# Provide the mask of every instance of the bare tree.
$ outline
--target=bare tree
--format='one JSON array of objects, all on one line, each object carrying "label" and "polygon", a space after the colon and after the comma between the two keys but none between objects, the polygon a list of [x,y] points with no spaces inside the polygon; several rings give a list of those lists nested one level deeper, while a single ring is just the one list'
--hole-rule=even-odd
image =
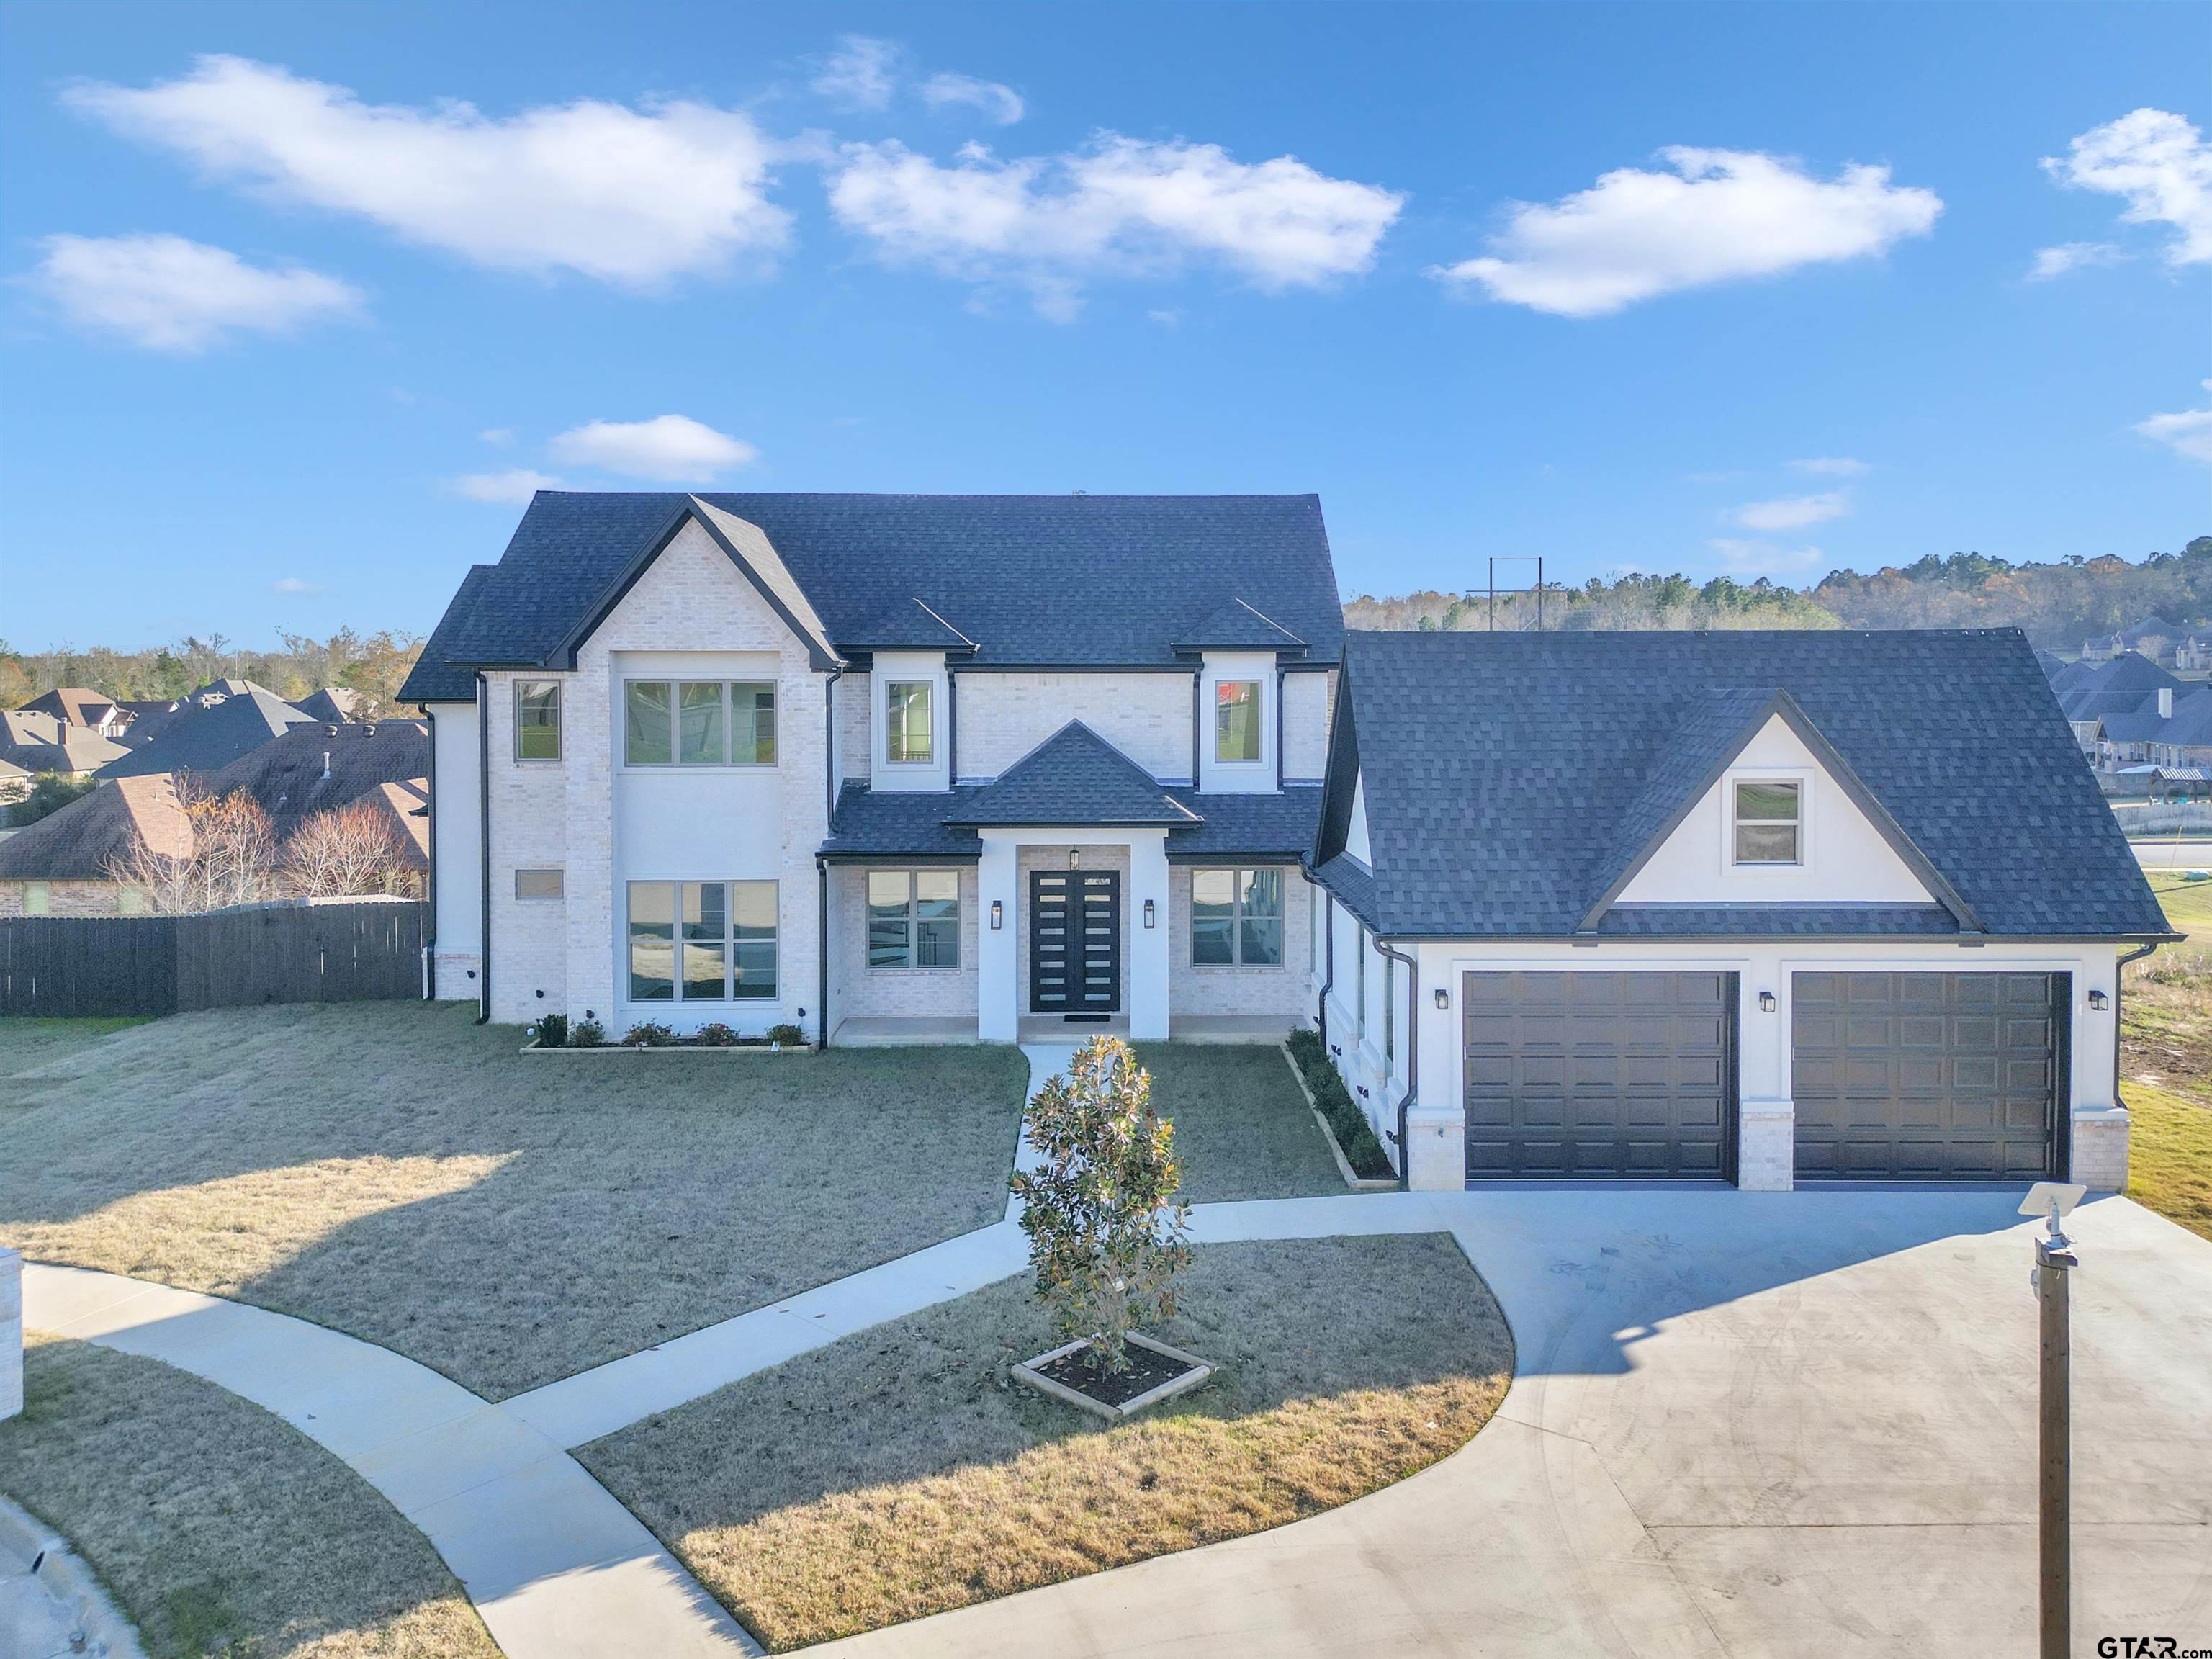
[{"label": "bare tree", "polygon": [[181,848],[159,851],[136,836],[128,854],[108,861],[109,878],[142,890],[156,914],[189,914],[259,901],[268,896],[276,862],[276,838],[270,817],[252,796],[241,791],[216,797],[186,774],[179,774],[176,792],[185,829]]},{"label": "bare tree", "polygon": [[285,845],[285,874],[290,890],[303,896],[345,896],[389,892],[406,873],[398,833],[388,813],[368,799],[310,815],[302,821]]}]

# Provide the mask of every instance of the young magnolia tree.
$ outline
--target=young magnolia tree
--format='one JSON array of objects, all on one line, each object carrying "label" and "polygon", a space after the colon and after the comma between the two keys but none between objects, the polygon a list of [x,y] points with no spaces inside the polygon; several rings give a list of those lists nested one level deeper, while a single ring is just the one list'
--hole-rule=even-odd
[{"label": "young magnolia tree", "polygon": [[1172,1147],[1172,1127],[1160,1120],[1150,1106],[1150,1075],[1138,1067],[1126,1042],[1100,1036],[1078,1053],[1066,1076],[1053,1076],[1030,1103],[1029,1138],[1046,1159],[1040,1169],[1013,1175],[1012,1188],[1024,1204],[1019,1223],[1029,1237],[1037,1296],[1050,1307],[1063,1336],[1087,1340],[1092,1364],[1116,1373],[1127,1368],[1127,1338],[1134,1327],[1170,1317],[1176,1310],[1175,1274],[1188,1264],[1188,1205],[1173,1201],[1181,1178]]}]

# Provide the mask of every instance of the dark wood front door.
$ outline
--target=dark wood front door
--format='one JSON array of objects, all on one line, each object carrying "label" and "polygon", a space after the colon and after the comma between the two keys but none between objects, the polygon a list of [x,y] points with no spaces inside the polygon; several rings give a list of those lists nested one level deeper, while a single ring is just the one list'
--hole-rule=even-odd
[{"label": "dark wood front door", "polygon": [[1109,1016],[1120,1008],[1120,875],[1115,872],[1033,872],[1030,876],[1030,1005],[1033,1012],[1081,1018]]}]

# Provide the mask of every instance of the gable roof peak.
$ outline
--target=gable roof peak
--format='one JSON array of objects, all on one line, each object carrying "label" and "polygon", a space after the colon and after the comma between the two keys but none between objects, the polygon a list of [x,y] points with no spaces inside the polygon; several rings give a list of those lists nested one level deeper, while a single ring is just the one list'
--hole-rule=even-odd
[{"label": "gable roof peak", "polygon": [[1097,825],[1174,827],[1203,823],[1201,815],[1172,797],[1147,771],[1080,720],[1072,720],[1012,765],[994,781],[981,787],[945,817],[946,823],[982,826]]}]

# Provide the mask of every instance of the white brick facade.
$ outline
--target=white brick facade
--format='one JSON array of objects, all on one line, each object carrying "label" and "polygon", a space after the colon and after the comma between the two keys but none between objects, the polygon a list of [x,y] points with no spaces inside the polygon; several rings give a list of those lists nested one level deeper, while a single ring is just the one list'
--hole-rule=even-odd
[{"label": "white brick facade", "polygon": [[957,969],[871,969],[867,956],[866,875],[871,869],[908,871],[919,866],[886,860],[879,866],[834,866],[830,872],[830,940],[833,1019],[893,1018],[959,1018],[972,1020],[977,1014],[977,872],[972,866],[960,869],[960,958]]},{"label": "white brick facade", "polygon": [[1335,672],[1290,672],[1284,675],[1283,698],[1284,721],[1283,775],[1286,781],[1316,781],[1325,776],[1329,725],[1334,706]]},{"label": "white brick facade", "polygon": [[996,672],[965,669],[957,675],[958,768],[962,780],[995,778],[1073,720],[1082,721],[1158,779],[1187,781],[1191,777],[1194,677],[1183,672]]},{"label": "white brick facade", "polygon": [[1307,884],[1297,866],[1281,866],[1285,896],[1283,963],[1277,967],[1198,967],[1192,963],[1191,915],[1194,867],[1230,867],[1225,862],[1222,866],[1170,866],[1170,1005],[1176,1015],[1244,1015],[1279,1017],[1286,1031],[1294,1024],[1310,1024],[1314,1006],[1306,968],[1310,913]]}]

